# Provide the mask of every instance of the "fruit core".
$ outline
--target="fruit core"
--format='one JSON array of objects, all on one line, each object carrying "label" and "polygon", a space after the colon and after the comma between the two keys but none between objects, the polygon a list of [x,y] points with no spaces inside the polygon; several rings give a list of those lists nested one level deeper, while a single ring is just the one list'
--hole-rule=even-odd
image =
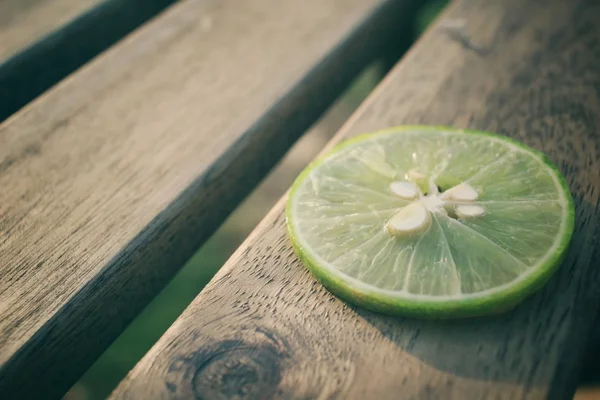
[{"label": "fruit core", "polygon": [[442,192],[435,183],[435,177],[430,177],[428,183],[429,190],[425,195],[414,181],[423,179],[424,175],[416,171],[410,171],[407,175],[408,180],[395,181],[390,184],[390,191],[395,195],[411,203],[399,209],[386,223],[385,227],[390,234],[397,237],[405,237],[424,232],[429,228],[432,218],[432,213],[442,213],[451,217],[461,219],[482,217],[486,212],[485,208],[473,203],[479,198],[479,193],[465,181]]}]

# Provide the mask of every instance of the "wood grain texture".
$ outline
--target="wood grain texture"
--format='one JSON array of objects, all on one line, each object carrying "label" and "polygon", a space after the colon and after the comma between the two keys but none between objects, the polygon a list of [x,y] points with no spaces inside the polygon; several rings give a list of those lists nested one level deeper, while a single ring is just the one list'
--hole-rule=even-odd
[{"label": "wood grain texture", "polygon": [[236,1],[189,0],[176,5],[0,126],[0,372],[0,393],[11,398],[54,397],[63,393],[180,267],[287,150],[365,66],[402,39],[419,2],[372,0],[311,0],[295,3],[268,0]]},{"label": "wood grain texture", "polygon": [[0,122],[72,72],[176,0],[1,0],[0,5]]},{"label": "wood grain texture", "polygon": [[415,399],[521,399],[570,398],[574,391],[578,370],[599,302],[599,273],[600,111],[600,9],[596,1],[467,0],[456,2],[400,62],[331,143],[365,132],[401,124],[441,124],[498,131],[545,152],[566,176],[576,202],[576,230],[566,260],[550,283],[540,292],[506,315],[466,320],[442,322],[386,317],[349,306],[323,289],[297,259],[284,230],[283,198],[234,256],[113,393],[113,398],[211,398],[264,399],[268,398]]}]

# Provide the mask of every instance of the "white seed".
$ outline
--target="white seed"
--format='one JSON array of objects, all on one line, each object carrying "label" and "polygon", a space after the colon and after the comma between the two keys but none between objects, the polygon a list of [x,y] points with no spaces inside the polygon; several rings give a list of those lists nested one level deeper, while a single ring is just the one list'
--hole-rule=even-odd
[{"label": "white seed", "polygon": [[404,237],[421,232],[427,229],[431,223],[432,218],[430,213],[424,205],[418,202],[410,204],[403,208],[393,215],[386,225],[387,230],[391,235],[399,237]]},{"label": "white seed", "polygon": [[410,169],[406,175],[406,178],[414,182],[420,181],[425,179],[426,177],[425,175],[420,172],[416,169]]},{"label": "white seed", "polygon": [[421,193],[419,187],[415,184],[411,182],[403,181],[395,181],[390,184],[390,190],[396,195],[404,199],[408,200],[412,200],[418,197],[420,197]]},{"label": "white seed", "polygon": [[485,209],[479,206],[475,205],[458,205],[455,209],[456,215],[460,218],[467,218],[483,216],[485,213]]},{"label": "white seed", "polygon": [[468,184],[462,183],[445,191],[442,195],[442,199],[445,200],[468,201],[475,201],[478,197],[478,192],[472,187]]}]

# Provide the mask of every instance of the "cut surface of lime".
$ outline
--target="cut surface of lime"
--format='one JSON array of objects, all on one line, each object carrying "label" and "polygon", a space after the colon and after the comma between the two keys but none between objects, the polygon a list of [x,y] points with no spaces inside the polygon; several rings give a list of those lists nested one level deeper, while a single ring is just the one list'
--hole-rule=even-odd
[{"label": "cut surface of lime", "polygon": [[342,143],[307,167],[292,186],[286,210],[288,232],[297,253],[307,267],[326,288],[350,303],[383,313],[429,318],[451,318],[483,315],[507,310],[544,285],[559,265],[568,247],[574,226],[574,211],[572,198],[563,177],[544,155],[518,142],[496,134],[443,127],[405,126],[360,136]]}]

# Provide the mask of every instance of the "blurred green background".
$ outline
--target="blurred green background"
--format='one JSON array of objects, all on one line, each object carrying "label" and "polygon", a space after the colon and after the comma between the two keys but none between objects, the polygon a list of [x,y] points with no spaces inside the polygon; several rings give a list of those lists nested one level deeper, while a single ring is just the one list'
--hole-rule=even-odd
[{"label": "blurred green background", "polygon": [[[218,270],[281,196],[304,167],[323,147],[330,138],[384,76],[383,65],[375,64],[366,69],[337,102],[294,147],[253,193],[237,209],[210,240],[194,255],[164,289],[127,328],[122,334],[73,387],[66,395],[65,399],[89,400],[104,399],[153,345],[204,287]],[[422,10],[414,28],[416,38],[446,5],[447,0],[434,0],[427,3]]]}]

